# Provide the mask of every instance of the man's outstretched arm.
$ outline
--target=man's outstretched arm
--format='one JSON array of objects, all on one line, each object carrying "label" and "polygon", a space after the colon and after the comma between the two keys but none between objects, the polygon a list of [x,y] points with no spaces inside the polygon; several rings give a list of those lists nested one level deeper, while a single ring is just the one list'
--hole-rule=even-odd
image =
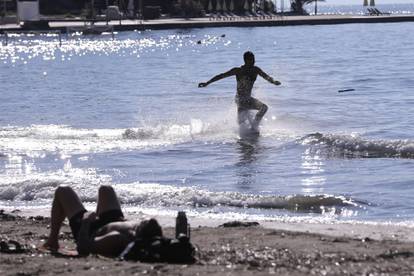
[{"label": "man's outstretched arm", "polygon": [[217,81],[221,79],[235,75],[237,71],[237,68],[234,68],[226,72],[215,76],[211,79],[208,81],[204,83],[199,83],[198,87],[205,87],[211,83]]},{"label": "man's outstretched arm", "polygon": [[259,68],[257,69],[259,69],[258,74],[263,78],[269,82],[276,85],[280,85],[282,83],[280,82],[276,80],[275,80]]}]

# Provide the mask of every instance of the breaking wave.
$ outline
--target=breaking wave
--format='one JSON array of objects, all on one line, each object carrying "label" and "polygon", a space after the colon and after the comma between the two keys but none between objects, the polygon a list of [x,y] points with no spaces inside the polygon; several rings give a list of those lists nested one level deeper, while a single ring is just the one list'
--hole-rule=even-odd
[{"label": "breaking wave", "polygon": [[294,211],[309,212],[321,212],[323,208],[336,207],[357,207],[359,203],[349,198],[340,196],[322,195],[290,195],[286,196],[270,195],[262,195],[246,194],[238,192],[219,192],[209,191],[192,187],[179,187],[154,184],[142,184],[136,185],[126,184],[118,187],[121,200],[127,204],[143,204],[146,206],[155,206],[160,205],[164,207],[176,207],[184,205],[191,207],[210,207],[222,206],[242,208],[273,209],[282,209]]},{"label": "breaking wave", "polygon": [[314,133],[299,139],[302,144],[320,147],[329,151],[325,154],[336,156],[342,155],[348,157],[382,158],[414,158],[414,141],[409,139],[399,140],[389,140],[383,139],[375,140],[367,139],[354,135],[342,135],[328,134]]},{"label": "breaking wave", "polygon": [[[288,196],[246,194],[238,192],[220,192],[210,191],[193,187],[179,187],[175,186],[136,182],[127,184],[113,184],[121,202],[131,207],[154,208],[179,208],[185,206],[192,208],[203,208],[226,207],[240,208],[240,210],[250,209],[287,210],[296,212],[323,213],[330,209],[359,207],[365,204],[343,196],[323,195],[286,195]],[[11,183],[6,183],[8,179],[3,179],[0,184],[0,201],[25,202],[29,201],[44,202],[50,202],[53,197],[53,192],[58,185],[70,185],[77,191],[83,201],[92,203],[96,202],[97,186],[110,182],[110,177],[99,175],[92,171],[81,171],[77,169],[70,172],[55,172],[51,175],[43,175],[25,176],[20,179],[14,177]]]}]

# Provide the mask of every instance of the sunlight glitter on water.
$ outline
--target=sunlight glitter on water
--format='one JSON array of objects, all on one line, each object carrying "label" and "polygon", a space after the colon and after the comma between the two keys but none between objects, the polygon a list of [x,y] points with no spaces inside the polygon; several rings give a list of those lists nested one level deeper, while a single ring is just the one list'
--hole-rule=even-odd
[{"label": "sunlight glitter on water", "polygon": [[5,64],[10,63],[14,64],[20,62],[25,64],[29,61],[36,58],[40,58],[46,61],[59,59],[63,61],[70,60],[72,56],[99,55],[107,55],[134,56],[140,59],[140,55],[157,51],[167,51],[169,50],[178,51],[183,48],[193,47],[196,45],[203,47],[209,46],[221,43],[225,46],[231,45],[231,41],[227,40],[221,36],[205,35],[200,39],[193,35],[182,35],[178,34],[156,37],[143,37],[119,39],[118,38],[112,39],[107,35],[85,37],[75,33],[68,35],[62,35],[62,43],[60,46],[58,34],[43,34],[39,35],[10,33],[8,36],[8,42],[3,44],[0,48],[0,58]]}]

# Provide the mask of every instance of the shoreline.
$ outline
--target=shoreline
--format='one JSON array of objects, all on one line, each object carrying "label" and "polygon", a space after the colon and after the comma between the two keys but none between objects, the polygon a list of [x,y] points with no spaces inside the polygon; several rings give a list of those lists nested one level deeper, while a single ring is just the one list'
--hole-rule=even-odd
[{"label": "shoreline", "polygon": [[[402,225],[399,223],[363,221],[342,221],[338,220],[327,222],[294,221],[284,220],[261,219],[257,220],[251,219],[238,219],[237,221],[244,223],[247,222],[257,222],[263,229],[303,233],[329,236],[334,237],[344,237],[352,239],[361,239],[368,238],[374,240],[391,240],[405,242],[414,242],[414,226],[408,225]],[[157,219],[162,227],[175,228],[175,215],[153,215],[147,212],[123,210],[128,220],[142,220],[152,218]],[[192,229],[205,227],[210,228],[215,228],[235,219],[229,219],[195,216],[187,213],[188,220]],[[0,207],[0,213],[3,209],[5,213],[26,218],[35,217],[43,217],[48,218],[50,215],[50,209],[45,208],[37,209],[20,209]],[[88,212],[96,210],[93,205],[87,205]]]},{"label": "shoreline", "polygon": [[156,30],[179,29],[204,28],[235,27],[273,27],[315,25],[355,24],[376,23],[387,23],[414,22],[414,14],[407,15],[381,15],[377,16],[361,15],[327,15],[305,16],[283,16],[261,17],[222,17],[218,18],[214,17],[190,18],[177,18],[146,20],[119,20],[105,21],[71,20],[44,19],[37,25],[33,24],[33,29],[29,26],[25,28],[17,24],[10,24],[0,25],[0,33],[43,30],[44,31],[59,31],[66,34],[68,28],[76,28],[91,29],[92,27],[101,28],[110,27],[113,31]]},{"label": "shoreline", "polygon": [[[279,229],[269,229],[266,225],[243,227],[192,226],[191,241],[198,249],[196,256],[197,260],[195,264],[178,264],[127,262],[100,256],[77,257],[66,255],[55,255],[39,250],[48,233],[49,218],[41,216],[25,217],[14,214],[15,218],[0,215],[0,240],[15,240],[29,248],[26,252],[18,254],[0,253],[0,275],[53,275],[57,274],[70,275],[120,274],[155,275],[256,275],[354,275],[358,274],[387,275],[406,275],[414,271],[414,242],[383,238],[378,240],[367,237],[332,236],[310,232],[303,232],[300,225],[295,225],[296,231]],[[61,230],[60,239],[61,247],[71,251],[75,248],[68,225],[66,223]],[[164,225],[164,220],[160,219],[166,237],[173,237],[174,228]],[[175,219],[169,218],[169,225]],[[190,223],[195,224],[190,217]],[[350,230],[341,228],[345,232]],[[382,231],[376,228],[371,230]],[[354,230],[359,227],[354,225]]]}]

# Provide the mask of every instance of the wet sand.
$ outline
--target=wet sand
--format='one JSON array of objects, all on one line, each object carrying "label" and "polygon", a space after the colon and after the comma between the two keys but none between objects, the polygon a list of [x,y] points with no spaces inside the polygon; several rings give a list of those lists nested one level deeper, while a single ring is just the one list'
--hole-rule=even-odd
[{"label": "wet sand", "polygon": [[[198,249],[196,263],[188,265],[176,264],[127,262],[98,256],[79,257],[59,256],[43,252],[38,249],[47,237],[50,219],[42,216],[32,217],[3,213],[0,217],[0,238],[4,240],[13,239],[28,247],[28,251],[20,254],[0,253],[0,275],[49,275],[53,274],[74,275],[93,275],[97,274],[118,275],[232,275],[358,275],[408,275],[414,273],[414,242],[401,236],[396,239],[394,234],[371,237],[370,234],[388,230],[366,225],[368,229],[376,228],[371,232],[366,232],[366,228],[356,225],[349,225],[357,233],[368,233],[368,236],[362,237],[358,234],[352,234],[346,227],[330,225],[329,229],[337,228],[330,236],[314,232],[311,227],[307,229],[297,224],[298,231],[287,231],[280,227],[276,229],[266,228],[262,226],[238,226],[234,227],[204,226],[193,227],[191,239]],[[64,225],[60,234],[61,247],[68,249],[75,248],[68,225]],[[164,228],[165,235],[172,237],[174,229],[167,224]],[[165,219],[160,218],[161,225]]]}]

